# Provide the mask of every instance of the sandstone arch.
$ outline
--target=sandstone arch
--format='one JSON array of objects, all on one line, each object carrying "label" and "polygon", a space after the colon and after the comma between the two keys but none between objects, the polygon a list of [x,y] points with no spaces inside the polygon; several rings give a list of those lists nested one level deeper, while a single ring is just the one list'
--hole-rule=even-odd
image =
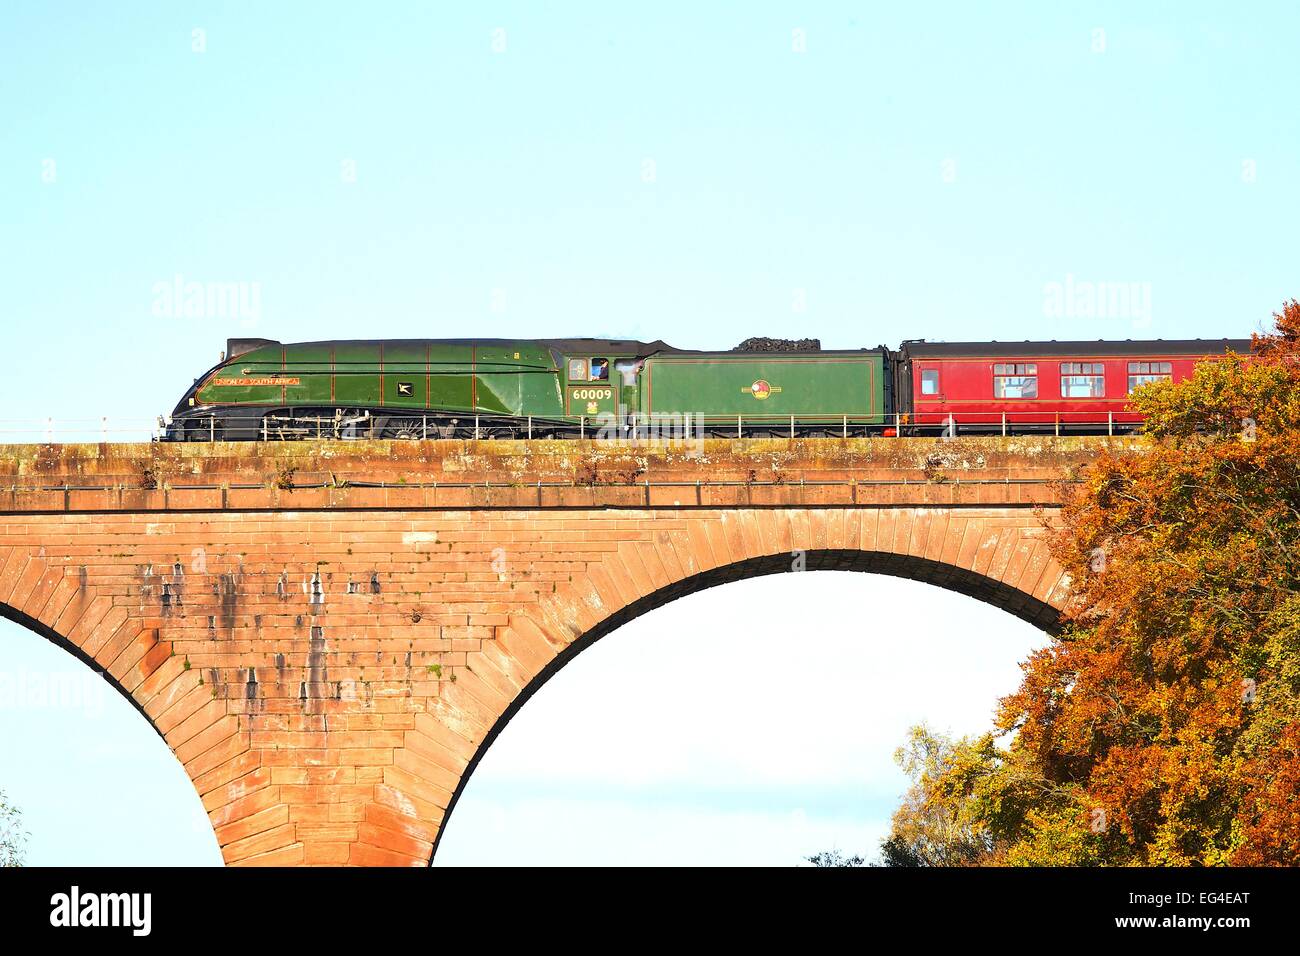
[{"label": "sandstone arch", "polygon": [[692,521],[684,532],[657,532],[641,544],[624,546],[539,604],[534,615],[514,618],[495,644],[466,661],[471,680],[462,695],[454,690],[439,702],[443,728],[419,727],[408,736],[408,744],[437,763],[432,776],[453,785],[430,854],[435,855],[444,825],[486,750],[528,699],[575,656],[629,620],[688,594],[743,578],[802,570],[854,570],[919,580],[985,601],[1051,633],[1060,628],[1060,607],[1068,591],[1068,581],[1048,552],[1042,529],[993,515],[924,509],[865,512],[774,511],[728,512]]}]

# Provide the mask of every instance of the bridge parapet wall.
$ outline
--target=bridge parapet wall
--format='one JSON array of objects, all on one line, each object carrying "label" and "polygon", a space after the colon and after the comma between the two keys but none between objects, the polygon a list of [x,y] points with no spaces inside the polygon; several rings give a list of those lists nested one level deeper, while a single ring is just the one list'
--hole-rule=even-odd
[{"label": "bridge parapet wall", "polygon": [[1017,437],[1012,438],[898,439],[709,440],[672,446],[592,441],[469,441],[151,445],[33,445],[0,447],[0,512],[51,511],[285,510],[338,508],[722,507],[792,505],[1047,504],[1060,495],[1054,483],[1077,478],[1101,449],[1142,448],[1135,438]]}]

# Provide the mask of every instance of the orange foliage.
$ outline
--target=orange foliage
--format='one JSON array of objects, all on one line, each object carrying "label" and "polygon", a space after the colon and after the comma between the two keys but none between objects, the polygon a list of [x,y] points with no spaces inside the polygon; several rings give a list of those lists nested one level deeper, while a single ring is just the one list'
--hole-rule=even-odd
[{"label": "orange foliage", "polygon": [[1074,583],[1065,633],[1025,662],[1022,686],[1001,703],[997,724],[1001,747],[990,738],[953,744],[953,756],[912,804],[945,803],[948,817],[963,819],[988,838],[987,863],[1188,865],[1300,863],[1300,361],[1300,302],[1292,300],[1274,318],[1275,334],[1255,337],[1253,359],[1230,356],[1200,365],[1192,380],[1145,386],[1133,400],[1148,417],[1142,446],[1105,453],[1068,498],[1052,548]]}]

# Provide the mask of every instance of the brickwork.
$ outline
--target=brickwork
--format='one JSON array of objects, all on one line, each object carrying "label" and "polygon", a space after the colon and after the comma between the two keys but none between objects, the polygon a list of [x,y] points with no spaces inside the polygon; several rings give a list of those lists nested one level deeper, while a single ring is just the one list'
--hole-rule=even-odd
[{"label": "brickwork", "polygon": [[1075,439],[1058,443],[890,441],[710,442],[694,455],[638,449],[607,451],[561,443],[512,443],[262,447],[36,446],[0,453],[0,613],[26,624],[100,669],[150,720],[194,780],[228,864],[423,865],[430,860],[442,824],[481,752],[518,707],[567,658],[624,621],[682,594],[741,577],[791,570],[796,551],[807,568],[848,568],[912,577],[973,595],[1050,629],[1069,587],[1043,543],[1060,479],[1077,474],[1100,445]]}]

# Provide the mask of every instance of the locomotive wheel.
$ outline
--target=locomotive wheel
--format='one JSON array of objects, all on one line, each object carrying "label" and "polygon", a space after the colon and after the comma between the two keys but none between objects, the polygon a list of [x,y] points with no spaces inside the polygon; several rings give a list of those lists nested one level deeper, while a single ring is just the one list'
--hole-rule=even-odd
[{"label": "locomotive wheel", "polygon": [[390,419],[384,426],[382,437],[399,440],[410,441],[421,440],[424,436],[425,425],[422,419]]}]

